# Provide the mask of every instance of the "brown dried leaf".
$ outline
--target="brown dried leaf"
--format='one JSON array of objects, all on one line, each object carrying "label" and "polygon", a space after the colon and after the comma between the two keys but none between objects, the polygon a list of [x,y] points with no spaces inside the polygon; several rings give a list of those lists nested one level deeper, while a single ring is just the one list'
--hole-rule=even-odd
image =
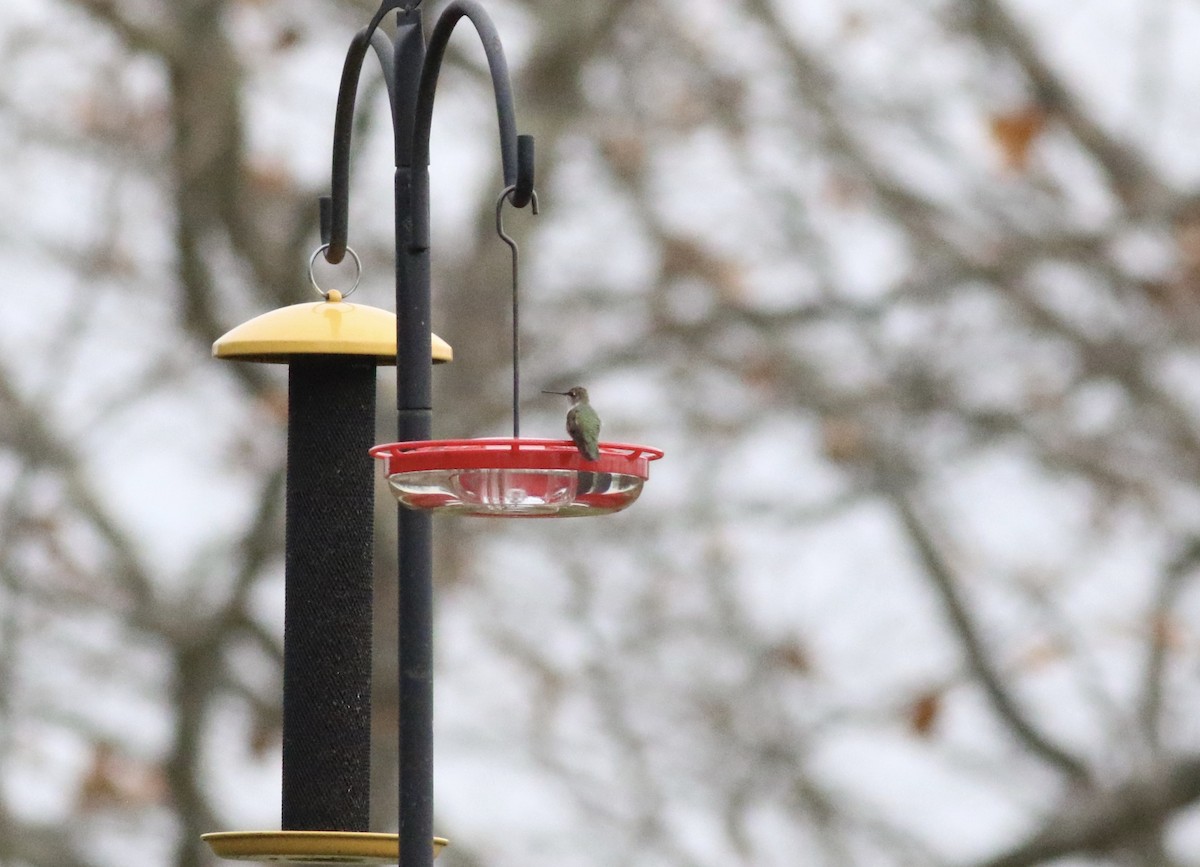
[{"label": "brown dried leaf", "polygon": [[765,356],[745,359],[740,368],[742,380],[748,387],[757,388],[769,388],[775,385],[780,379],[780,367],[777,360]]},{"label": "brown dried leaf", "polygon": [[112,747],[104,742],[94,746],[90,764],[79,784],[76,795],[77,808],[84,813],[115,804],[121,800],[120,788],[115,779],[114,767],[115,761]]},{"label": "brown dried leaf", "polygon": [[276,51],[286,51],[298,45],[302,40],[303,34],[298,27],[288,25],[282,28],[276,35],[274,43],[272,47]]},{"label": "brown dried leaf", "polygon": [[1181,650],[1187,646],[1187,635],[1183,627],[1173,618],[1168,615],[1161,614],[1151,619],[1151,636],[1154,646],[1169,650]]},{"label": "brown dried leaf", "polygon": [[1062,660],[1066,655],[1066,650],[1059,642],[1047,640],[1036,643],[1022,654],[1015,664],[1018,670],[1026,672],[1033,672],[1047,667]]},{"label": "brown dried leaf", "polygon": [[287,387],[275,387],[265,389],[257,395],[258,406],[267,414],[272,421],[282,424],[286,424],[288,417],[289,405]]},{"label": "brown dried leaf", "polygon": [[868,439],[862,423],[856,419],[840,416],[828,416],[821,420],[821,439],[822,449],[826,457],[837,463],[851,463],[864,459],[868,453]]},{"label": "brown dried leaf", "polygon": [[269,718],[265,715],[259,715],[250,729],[248,737],[248,748],[252,756],[261,760],[269,753],[279,748],[282,742],[282,733],[279,718]]},{"label": "brown dried leaf", "polygon": [[627,182],[638,182],[645,167],[646,157],[646,149],[643,137],[635,133],[613,133],[602,138],[601,147],[603,155],[616,175]]},{"label": "brown dried leaf", "polygon": [[275,198],[290,194],[295,189],[295,180],[289,168],[279,161],[267,160],[259,160],[247,167],[246,180],[254,195]]},{"label": "brown dried leaf", "polygon": [[823,200],[838,209],[845,210],[861,206],[867,198],[868,191],[866,186],[861,179],[840,171],[834,171],[826,176],[821,191]]},{"label": "brown dried leaf", "polygon": [[913,733],[922,738],[928,738],[932,736],[942,709],[942,694],[940,690],[930,690],[917,696],[908,708],[908,724]]},{"label": "brown dried leaf", "polygon": [[77,808],[83,812],[117,808],[136,809],[164,803],[168,799],[169,789],[163,770],[156,765],[140,761],[121,754],[109,742],[94,743],[90,765],[80,781],[76,796]]},{"label": "brown dried leaf", "polygon": [[1027,168],[1032,145],[1044,128],[1046,120],[1045,112],[1039,106],[1027,106],[1010,112],[994,114],[989,118],[989,130],[992,138],[1000,150],[1005,168],[1021,173]]},{"label": "brown dried leaf", "polygon": [[772,667],[780,668],[788,672],[805,676],[812,674],[813,670],[813,664],[809,650],[798,641],[792,640],[773,645],[768,651],[767,658]]}]

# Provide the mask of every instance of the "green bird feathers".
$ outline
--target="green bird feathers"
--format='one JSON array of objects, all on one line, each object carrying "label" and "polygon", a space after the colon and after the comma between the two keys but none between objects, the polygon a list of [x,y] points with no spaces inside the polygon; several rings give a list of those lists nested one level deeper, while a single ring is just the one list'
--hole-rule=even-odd
[{"label": "green bird feathers", "polygon": [[581,454],[589,460],[597,460],[599,456],[599,436],[601,425],[599,416],[590,404],[587,389],[577,385],[566,392],[544,392],[563,395],[571,398],[571,405],[566,418],[566,430]]}]

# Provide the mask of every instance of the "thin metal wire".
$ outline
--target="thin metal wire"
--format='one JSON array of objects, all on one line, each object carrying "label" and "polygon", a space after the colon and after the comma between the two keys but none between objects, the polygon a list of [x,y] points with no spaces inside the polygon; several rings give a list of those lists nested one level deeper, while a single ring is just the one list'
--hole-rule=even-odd
[{"label": "thin metal wire", "polygon": [[[498,236],[510,248],[512,255],[512,359],[513,394],[512,400],[513,414],[513,439],[520,439],[520,369],[519,365],[520,351],[519,322],[519,248],[515,240],[504,231],[502,217],[503,205],[516,189],[516,185],[510,185],[503,190],[496,202],[496,228]],[[533,191],[531,202],[531,210],[534,215],[538,214],[538,203],[536,191]]]}]

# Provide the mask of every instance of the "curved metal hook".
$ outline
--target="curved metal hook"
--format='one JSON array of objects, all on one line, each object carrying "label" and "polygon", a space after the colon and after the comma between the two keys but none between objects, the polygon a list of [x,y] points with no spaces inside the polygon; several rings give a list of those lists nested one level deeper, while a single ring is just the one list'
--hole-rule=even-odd
[{"label": "curved metal hook", "polygon": [[512,88],[504,52],[494,23],[478,0],[453,0],[440,15],[429,38],[417,97],[414,148],[414,166],[428,165],[429,139],[437,81],[451,34],[460,20],[465,17],[474,25],[485,52],[492,81],[499,126],[504,182],[506,186],[515,184],[517,164],[515,111],[513,105]]},{"label": "curved metal hook", "polygon": [[[512,360],[513,382],[513,439],[519,439],[520,435],[519,407],[520,397],[520,384],[519,361],[520,354],[519,331],[519,248],[517,242],[504,231],[502,217],[504,202],[512,199],[518,188],[515,184],[506,187],[496,201],[496,231],[501,240],[510,248],[512,256]],[[539,214],[538,198],[535,190],[530,190],[531,211],[535,215]]]},{"label": "curved metal hook", "polygon": [[[346,57],[339,90],[335,120],[331,195],[320,200],[321,234],[329,263],[337,264],[343,258],[348,240],[348,208],[350,173],[350,147],[356,95],[362,63],[369,46],[375,49],[383,68],[393,114],[397,167],[422,168],[428,164],[433,102],[442,61],[451,34],[459,20],[465,17],[472,21],[485,49],[492,80],[498,119],[504,184],[515,188],[507,197],[514,206],[522,209],[531,202],[534,182],[534,137],[517,135],[511,85],[505,56],[493,22],[477,0],[454,0],[439,17],[426,49],[420,33],[420,0],[383,0],[369,24],[355,35]],[[413,61],[420,70],[415,94],[397,93],[396,67],[409,67]],[[394,48],[378,29],[383,17],[390,11],[400,11]],[[423,211],[428,194],[427,180],[418,176],[412,187],[417,212]],[[428,246],[428,223],[417,220],[410,245],[420,250]]]},{"label": "curved metal hook", "polygon": [[[504,185],[516,187],[511,202],[516,208],[527,205],[533,185],[533,158],[532,137],[517,135],[511,82],[503,49],[494,24],[478,0],[453,0],[440,16],[430,36],[416,101],[412,158],[412,166],[418,170],[428,165],[433,106],[439,73],[451,34],[459,21],[466,17],[473,24],[485,51],[492,82],[499,129],[499,137]],[[413,195],[418,222],[414,224],[412,243],[413,249],[428,249],[429,229],[427,221],[421,217],[428,203],[428,180],[423,171],[414,172]]]},{"label": "curved metal hook", "polygon": [[[362,64],[369,46],[375,50],[383,73],[393,114],[393,129],[397,128],[394,55],[391,39],[378,28],[384,16],[392,11],[399,11],[401,19],[398,34],[408,29],[416,32],[416,40],[420,39],[417,12],[422,0],[384,0],[370,22],[355,35],[347,52],[340,81],[335,116],[330,195],[320,199],[321,234],[327,261],[335,265],[343,259],[348,241],[348,210],[351,139],[353,128],[355,103]],[[408,139],[410,133],[406,129],[398,138]]]},{"label": "curved metal hook", "polygon": [[[514,239],[504,231],[502,217],[503,203],[507,200],[511,202],[514,193],[517,189],[517,185],[510,185],[504,189],[497,201],[496,210],[496,220],[497,234],[512,250],[515,258],[518,252],[518,246]],[[539,215],[538,199],[536,191],[531,191],[531,210],[533,215]]]}]

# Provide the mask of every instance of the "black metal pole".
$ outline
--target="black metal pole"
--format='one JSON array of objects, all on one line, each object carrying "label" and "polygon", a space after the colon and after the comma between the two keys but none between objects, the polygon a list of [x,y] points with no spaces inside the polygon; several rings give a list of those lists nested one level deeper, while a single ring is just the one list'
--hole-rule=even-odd
[{"label": "black metal pole", "polygon": [[282,786],[282,829],[368,831],[369,820],[372,569],[373,464],[367,453],[374,437],[376,366],[373,358],[319,356],[293,358],[289,373],[285,564],[285,609]]},{"label": "black metal pole", "polygon": [[[501,43],[492,21],[477,0],[453,0],[439,17],[426,47],[414,101],[408,104],[410,68],[402,58],[397,37],[396,78],[397,131],[411,130],[411,150],[406,141],[399,145],[396,194],[398,355],[397,379],[399,440],[423,440],[431,438],[430,206],[428,165],[433,103],[442,60],[453,28],[464,17],[471,20],[483,44],[492,78],[499,128],[504,185],[515,187],[510,200],[515,207],[524,207],[533,199],[532,142],[519,148],[509,75]],[[400,867],[429,867],[432,858],[433,768],[433,616],[431,516],[424,512],[401,509],[399,518],[400,628]],[[406,111],[411,105],[411,126],[398,109],[403,100]],[[527,152],[528,159],[520,160],[519,149]]]},{"label": "black metal pole", "polygon": [[[398,737],[398,783],[399,867],[427,867],[433,863],[433,674],[432,519],[426,512],[398,509],[398,684],[399,706]],[[394,44],[394,72],[393,111],[396,157],[395,192],[398,440],[428,440],[432,436],[430,284],[427,252],[412,257],[414,223],[418,222],[413,194],[415,172],[427,177],[427,162],[413,165],[412,149],[415,107],[426,52],[419,10],[399,13]]]},{"label": "black metal pole", "polygon": [[[513,188],[508,201],[521,208],[533,200],[532,139],[518,140],[507,66],[495,27],[477,0],[453,0],[441,14],[426,46],[421,26],[420,0],[384,0],[370,24],[354,38],[344,69],[335,126],[331,198],[322,201],[322,233],[328,261],[337,262],[346,250],[350,147],[354,99],[361,62],[370,44],[386,64],[388,51],[380,45],[375,31],[386,12],[397,11],[397,30],[391,46],[391,71],[384,69],[389,85],[396,150],[395,199],[398,439],[405,442],[432,438],[429,198],[429,145],[433,100],[443,55],[456,22],[465,17],[473,22],[486,52],[496,101],[504,185]],[[432,522],[426,512],[400,509],[398,518],[399,792],[399,867],[430,867],[433,856],[433,645]]]}]

